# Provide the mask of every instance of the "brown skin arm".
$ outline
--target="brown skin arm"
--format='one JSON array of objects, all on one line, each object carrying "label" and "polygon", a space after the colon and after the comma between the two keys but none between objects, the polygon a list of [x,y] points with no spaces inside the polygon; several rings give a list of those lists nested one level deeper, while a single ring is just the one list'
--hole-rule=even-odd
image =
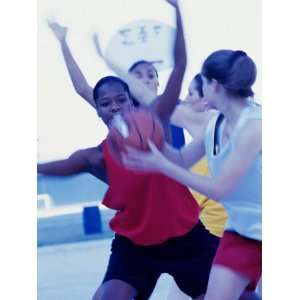
[{"label": "brown skin arm", "polygon": [[187,61],[185,42],[181,15],[179,7],[176,1],[168,2],[174,6],[176,13],[176,25],[177,29],[176,34],[174,50],[174,57],[175,65],[167,83],[166,87],[163,93],[155,99],[151,105],[152,110],[159,116],[163,123],[168,122],[178,102],[179,97],[182,85],[184,74],[186,69]]},{"label": "brown skin arm", "polygon": [[37,172],[45,175],[64,176],[77,174],[86,171],[86,170],[88,166],[88,162],[85,156],[84,150],[79,150],[71,155],[69,158],[61,160],[46,163],[42,163],[37,165]]},{"label": "brown skin arm", "polygon": [[58,176],[67,176],[79,174],[85,172],[89,173],[108,184],[102,150],[97,147],[75,151],[69,158],[61,160],[46,163],[42,163],[37,165],[37,172],[41,174],[47,175]]}]

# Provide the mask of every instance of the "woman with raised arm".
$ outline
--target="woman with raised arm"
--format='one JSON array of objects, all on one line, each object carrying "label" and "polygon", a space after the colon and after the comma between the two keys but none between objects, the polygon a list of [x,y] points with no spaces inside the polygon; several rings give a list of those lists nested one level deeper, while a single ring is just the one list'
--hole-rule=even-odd
[{"label": "woman with raised arm", "polygon": [[[176,14],[176,33],[174,47],[174,66],[164,91],[161,95],[157,95],[158,91],[158,73],[152,63],[144,60],[136,62],[131,66],[127,72],[118,67],[117,63],[107,59],[103,55],[99,45],[97,35],[94,34],[93,39],[98,54],[113,72],[128,84],[132,95],[134,99],[134,104],[145,106],[158,106],[156,109],[166,131],[168,137],[171,138],[170,124],[169,120],[171,116],[178,101],[173,95],[178,95],[181,89],[183,77],[186,67],[186,54],[184,37],[181,17],[179,7],[176,0],[166,0],[175,8]],[[48,21],[48,25],[52,30],[60,43],[64,59],[71,79],[76,92],[91,105],[96,108],[93,96],[93,89],[88,83],[85,77],[74,58],[67,43],[66,38],[68,29],[55,22]],[[172,99],[173,102],[167,101],[165,99]]]}]

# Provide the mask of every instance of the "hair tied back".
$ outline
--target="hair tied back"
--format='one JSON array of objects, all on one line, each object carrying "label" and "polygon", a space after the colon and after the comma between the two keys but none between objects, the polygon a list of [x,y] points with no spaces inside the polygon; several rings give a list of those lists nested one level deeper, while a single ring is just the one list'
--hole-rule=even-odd
[{"label": "hair tied back", "polygon": [[246,52],[245,52],[241,50],[238,50],[233,52],[231,57],[230,60],[229,64],[232,65],[233,65],[233,64],[236,60],[237,59],[240,57],[244,57],[247,56]]}]

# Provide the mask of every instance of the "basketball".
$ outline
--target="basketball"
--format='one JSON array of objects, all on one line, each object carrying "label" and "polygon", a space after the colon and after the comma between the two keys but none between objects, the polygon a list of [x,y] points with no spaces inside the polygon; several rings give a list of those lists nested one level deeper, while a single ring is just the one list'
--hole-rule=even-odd
[{"label": "basketball", "polygon": [[121,114],[116,115],[113,119],[109,131],[108,139],[108,143],[114,155],[118,157],[118,161],[121,153],[127,153],[126,147],[129,146],[142,151],[149,151],[150,149],[148,144],[148,140],[151,140],[156,146],[159,150],[163,147],[165,138],[163,128],[160,122],[156,116],[149,111],[140,109],[138,110],[131,110]]}]

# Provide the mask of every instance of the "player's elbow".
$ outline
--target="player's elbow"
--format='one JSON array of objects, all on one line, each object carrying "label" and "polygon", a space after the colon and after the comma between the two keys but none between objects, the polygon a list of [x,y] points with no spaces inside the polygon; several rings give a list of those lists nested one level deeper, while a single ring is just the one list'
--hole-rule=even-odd
[{"label": "player's elbow", "polygon": [[222,198],[223,200],[224,193],[218,189],[216,189],[212,191],[211,192],[210,198],[215,199],[213,200],[221,201]]},{"label": "player's elbow", "polygon": [[227,197],[229,193],[230,193],[232,189],[228,186],[224,184],[220,183],[213,188],[211,192],[211,198],[216,200],[221,201],[226,197]]}]

